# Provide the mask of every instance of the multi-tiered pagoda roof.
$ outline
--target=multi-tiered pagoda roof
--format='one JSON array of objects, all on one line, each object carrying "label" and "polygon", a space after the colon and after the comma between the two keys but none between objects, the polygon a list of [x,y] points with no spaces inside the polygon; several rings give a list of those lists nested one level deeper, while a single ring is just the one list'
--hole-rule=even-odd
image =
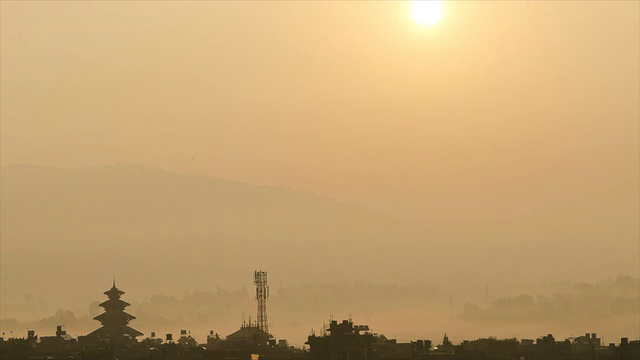
[{"label": "multi-tiered pagoda roof", "polygon": [[120,299],[124,292],[117,288],[114,280],[112,288],[103,293],[110,299],[98,305],[104,308],[105,312],[93,318],[101,322],[102,327],[87,335],[88,338],[93,338],[98,340],[107,339],[112,342],[115,342],[127,339],[133,339],[144,334],[128,326],[129,321],[136,319],[135,316],[128,314],[123,310],[130,304]]}]

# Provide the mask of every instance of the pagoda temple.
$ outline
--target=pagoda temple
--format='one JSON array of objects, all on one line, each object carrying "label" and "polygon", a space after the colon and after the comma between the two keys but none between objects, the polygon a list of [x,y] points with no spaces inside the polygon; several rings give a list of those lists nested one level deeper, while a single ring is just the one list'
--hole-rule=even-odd
[{"label": "pagoda temple", "polygon": [[113,285],[111,289],[103,293],[108,296],[108,300],[98,305],[104,308],[105,312],[93,318],[101,322],[102,327],[88,334],[85,338],[96,340],[108,340],[111,342],[117,342],[129,339],[133,339],[144,334],[128,326],[129,321],[136,319],[133,315],[128,314],[123,310],[130,304],[120,299],[124,292],[117,288],[114,280]]}]

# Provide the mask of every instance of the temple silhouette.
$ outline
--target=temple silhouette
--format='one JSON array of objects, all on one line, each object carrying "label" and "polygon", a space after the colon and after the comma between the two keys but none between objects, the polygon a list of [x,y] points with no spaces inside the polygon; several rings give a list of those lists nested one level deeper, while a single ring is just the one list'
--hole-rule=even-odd
[{"label": "temple silhouette", "polygon": [[117,288],[114,279],[112,288],[103,293],[108,296],[108,300],[98,305],[103,308],[105,312],[95,317],[94,320],[99,320],[103,326],[85,336],[85,340],[90,341],[108,341],[111,343],[117,343],[130,340],[135,340],[136,337],[144,335],[142,333],[132,328],[128,325],[130,321],[137,318],[123,310],[130,304],[120,299],[125,292]]}]

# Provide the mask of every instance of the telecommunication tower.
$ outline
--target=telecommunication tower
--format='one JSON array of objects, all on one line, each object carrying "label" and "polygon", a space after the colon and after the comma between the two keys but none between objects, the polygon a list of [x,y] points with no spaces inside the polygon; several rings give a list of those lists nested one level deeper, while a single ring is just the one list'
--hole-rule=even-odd
[{"label": "telecommunication tower", "polygon": [[266,301],[269,296],[269,287],[267,284],[267,271],[254,271],[254,283],[256,287],[256,298],[258,306],[257,321],[258,328],[268,335],[268,325],[267,316]]}]

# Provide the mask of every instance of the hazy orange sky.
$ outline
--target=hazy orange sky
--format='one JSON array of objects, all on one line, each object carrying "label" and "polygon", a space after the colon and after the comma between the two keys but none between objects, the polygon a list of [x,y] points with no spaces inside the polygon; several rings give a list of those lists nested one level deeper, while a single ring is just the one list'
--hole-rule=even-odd
[{"label": "hazy orange sky", "polygon": [[453,219],[502,226],[522,221],[520,232],[584,228],[598,222],[587,234],[628,239],[621,244],[638,246],[638,215],[640,84],[640,27],[638,2],[445,2],[443,19],[434,27],[421,27],[411,19],[409,2],[1,2],[2,83],[1,164],[32,163],[59,166],[82,166],[109,163],[139,164],[184,173],[203,174],[257,184],[283,186],[312,191],[435,224]]},{"label": "hazy orange sky", "polygon": [[598,218],[626,216],[625,224],[603,223],[601,232],[626,230],[627,245],[638,240],[639,123],[640,113],[640,27],[638,2],[445,2],[443,19],[434,27],[421,27],[411,19],[409,2],[87,2],[1,2],[1,162],[75,166],[129,162],[178,172],[211,175],[250,183],[293,187],[363,204],[388,212],[438,222],[456,216],[507,223],[514,213],[530,222],[524,226],[578,227],[588,225]]},{"label": "hazy orange sky", "polygon": [[502,191],[556,191],[561,199],[581,190],[614,187],[628,197],[638,179],[639,55],[638,2],[446,2],[444,18],[434,27],[420,27],[410,17],[409,2],[200,2],[184,3],[162,2],[2,2],[2,163],[32,163],[71,166],[121,162],[154,166],[181,172],[218,176],[253,183],[295,187],[380,206],[419,211],[426,202],[490,195],[499,201]]},{"label": "hazy orange sky", "polygon": [[613,2],[446,2],[442,21],[434,27],[421,27],[411,19],[408,2],[183,2],[2,2],[1,29],[2,57],[1,164],[24,163],[76,166],[110,163],[142,164],[179,172],[210,175],[254,183],[299,188],[419,218],[428,215],[431,208],[458,207],[475,211],[488,205],[498,216],[532,200],[554,201],[552,212],[565,213],[600,207],[594,197],[605,196],[615,207],[637,212],[639,147],[639,2]]},{"label": "hazy orange sky", "polygon": [[499,253],[510,247],[537,258],[545,275],[569,273],[577,280],[585,269],[606,277],[624,273],[638,276],[640,262],[640,1],[467,1],[445,2],[442,21],[428,28],[412,20],[409,1],[243,2],[154,2],[2,1],[0,5],[0,161],[3,166],[22,163],[70,167],[125,163],[158,168],[181,174],[198,174],[257,184],[305,190],[414,221],[424,249],[433,238],[447,243],[451,255],[465,247],[472,257],[475,250]]}]

